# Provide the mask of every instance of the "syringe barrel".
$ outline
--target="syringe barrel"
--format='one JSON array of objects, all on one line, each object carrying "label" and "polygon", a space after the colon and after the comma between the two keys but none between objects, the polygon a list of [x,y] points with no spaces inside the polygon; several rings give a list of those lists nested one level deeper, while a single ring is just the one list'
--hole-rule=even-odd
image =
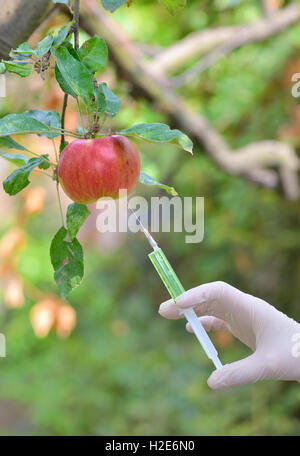
[{"label": "syringe barrel", "polygon": [[217,369],[223,366],[222,365],[218,357],[218,353],[212,342],[206,332],[195,312],[193,308],[183,310],[183,314],[190,324],[193,330],[195,335],[199,341],[207,356],[207,357],[211,359]]},{"label": "syringe barrel", "polygon": [[151,261],[155,268],[168,291],[170,295],[174,300],[181,295],[185,291],[181,283],[162,250],[161,248],[157,248],[148,255]]},{"label": "syringe barrel", "polygon": [[[156,248],[148,255],[151,261],[172,298],[176,301],[177,298],[184,293],[184,289],[180,281],[165,255],[160,248]],[[197,338],[201,344],[206,354],[213,362],[216,368],[222,367],[216,350],[214,346],[193,309],[186,309],[182,312],[191,325],[194,332]]]}]

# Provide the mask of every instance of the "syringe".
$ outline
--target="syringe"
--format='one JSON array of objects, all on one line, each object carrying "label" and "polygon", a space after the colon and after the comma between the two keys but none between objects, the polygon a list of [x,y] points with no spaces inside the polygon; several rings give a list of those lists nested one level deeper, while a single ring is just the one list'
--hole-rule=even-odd
[{"label": "syringe", "polygon": [[[143,225],[140,220],[136,215],[135,212],[130,209],[130,210],[135,216],[143,232],[147,238],[153,250],[148,256],[160,277],[174,301],[185,291],[181,283],[162,250],[158,245],[149,232]],[[182,313],[190,324],[197,338],[209,359],[211,359],[216,368],[217,369],[223,366],[222,365],[218,357],[218,353],[197,316],[193,308],[182,309]]]}]

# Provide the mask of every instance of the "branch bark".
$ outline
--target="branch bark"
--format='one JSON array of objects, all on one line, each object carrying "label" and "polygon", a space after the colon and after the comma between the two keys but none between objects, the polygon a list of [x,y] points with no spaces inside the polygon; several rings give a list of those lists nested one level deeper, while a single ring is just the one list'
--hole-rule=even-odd
[{"label": "branch bark", "polygon": [[300,19],[300,6],[296,4],[291,4],[283,9],[276,11],[260,20],[245,26],[240,27],[237,34],[235,34],[207,55],[192,67],[176,78],[173,78],[172,83],[172,87],[179,87],[189,83],[197,76],[226,55],[239,48],[247,44],[262,41],[278,33]]},{"label": "branch bark", "polygon": [[148,62],[145,64],[150,67],[158,74],[167,74],[173,72],[182,67],[185,63],[201,56],[212,50],[214,48],[238,33],[240,26],[234,26],[230,27],[224,27],[212,28],[189,34],[188,36],[163,50],[162,50]]},{"label": "branch bark", "polygon": [[43,19],[52,3],[50,0],[7,0],[1,2],[0,15],[0,58],[7,59],[9,55],[10,50],[27,39],[37,27]]}]

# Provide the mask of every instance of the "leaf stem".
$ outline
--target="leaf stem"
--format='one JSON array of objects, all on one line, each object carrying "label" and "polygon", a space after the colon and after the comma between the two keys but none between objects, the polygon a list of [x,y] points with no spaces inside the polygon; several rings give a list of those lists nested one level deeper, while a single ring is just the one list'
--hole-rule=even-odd
[{"label": "leaf stem", "polygon": [[56,162],[58,162],[58,155],[56,145],[53,138],[52,137],[52,142],[54,149],[55,152]]},{"label": "leaf stem", "polygon": [[62,222],[62,226],[66,226],[64,224],[64,220],[62,208],[60,195],[59,186],[59,181],[57,180],[56,184],[56,188],[58,200],[60,212],[60,214]]},{"label": "leaf stem", "polygon": [[49,176],[52,180],[53,176],[48,173],[46,173],[46,172],[35,169],[35,170],[32,171],[34,172],[41,173],[41,174]]},{"label": "leaf stem", "polygon": [[[48,128],[52,130],[57,130],[55,131],[63,132],[68,135],[71,136],[79,137],[83,136],[72,131],[56,127],[49,126]],[[44,133],[46,132],[42,131],[40,132]]]},{"label": "leaf stem", "polygon": [[[50,165],[55,167],[56,165],[56,164],[51,162],[48,158],[44,157],[43,156],[44,160],[45,160],[49,162],[50,164]],[[38,154],[27,149],[28,152],[35,156],[40,157],[42,156]]]}]

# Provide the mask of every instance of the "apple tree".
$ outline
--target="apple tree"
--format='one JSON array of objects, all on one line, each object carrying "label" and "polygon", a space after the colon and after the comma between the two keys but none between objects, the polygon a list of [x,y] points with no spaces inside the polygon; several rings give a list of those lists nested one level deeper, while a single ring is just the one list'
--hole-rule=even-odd
[{"label": "apple tree", "polygon": [[[0,61],[0,73],[12,72],[23,78],[30,77],[31,72],[37,72],[44,81],[49,71],[53,71],[57,82],[64,93],[64,98],[61,114],[52,110],[38,110],[33,108],[21,113],[10,113],[0,119],[0,146],[8,151],[1,156],[17,167],[3,182],[3,190],[12,197],[30,185],[32,171],[36,170],[48,176],[56,187],[58,203],[58,216],[61,220],[61,226],[53,238],[50,248],[51,263],[54,269],[54,277],[62,299],[81,283],[84,273],[83,250],[76,236],[78,231],[90,213],[85,203],[97,200],[100,196],[112,196],[116,198],[121,187],[132,191],[138,180],[143,184],[158,186],[172,194],[175,192],[173,188],[158,182],[140,170],[139,152],[133,142],[135,138],[154,143],[173,143],[192,154],[192,143],[187,135],[162,123],[141,123],[113,132],[109,125],[109,120],[116,116],[121,106],[121,101],[101,78],[101,73],[108,59],[108,51],[106,43],[100,36],[96,35],[79,45],[79,0],[59,2],[67,4],[73,18],[56,32],[50,32],[33,48],[25,41],[9,52],[10,59]],[[20,142],[16,142],[11,136],[33,134],[46,137],[53,145],[55,152],[55,161],[51,161],[48,154],[40,154],[24,147]],[[66,110],[69,96],[76,100],[81,123],[75,131],[65,129]],[[74,202],[68,206],[67,213],[63,214],[60,198],[60,189],[61,185]],[[102,0],[104,8],[113,11],[126,2],[121,0]],[[105,153],[115,153],[115,161],[105,160]],[[164,2],[172,12],[176,2]],[[107,176],[113,176],[111,185],[107,184]],[[58,148],[55,138],[61,137]],[[87,191],[91,184],[96,190]],[[87,115],[84,121],[83,110]]]}]

